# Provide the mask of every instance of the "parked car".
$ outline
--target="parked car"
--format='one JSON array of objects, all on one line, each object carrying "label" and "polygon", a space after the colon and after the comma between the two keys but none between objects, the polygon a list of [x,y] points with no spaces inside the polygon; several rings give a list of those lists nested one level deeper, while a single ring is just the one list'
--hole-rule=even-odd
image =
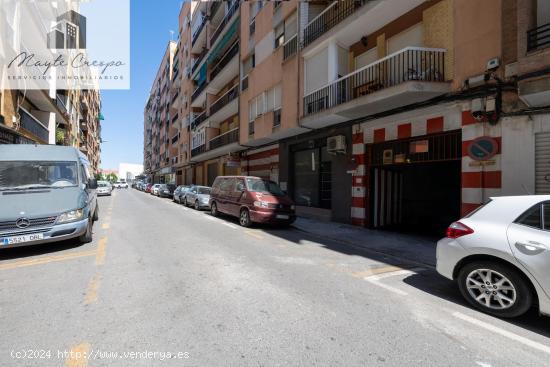
[{"label": "parked car", "polygon": [[153,184],[149,183],[145,185],[144,191],[147,193],[151,193],[151,191]]},{"label": "parked car", "polygon": [[106,196],[111,196],[112,192],[112,188],[111,184],[107,181],[98,181],[97,184],[98,184],[97,193],[98,196],[103,196],[108,195]]},{"label": "parked car", "polygon": [[176,188],[177,187],[173,184],[161,184],[158,190],[158,193],[159,197],[170,198],[174,197],[173,196],[174,191]]},{"label": "parked car", "polygon": [[159,196],[159,189],[161,185],[162,184],[156,184],[152,185],[150,192],[152,195]]},{"label": "parked car", "polygon": [[437,272],[450,279],[457,280],[459,289],[465,299],[474,307],[484,312],[501,317],[516,317],[526,312],[533,304],[538,304],[540,313],[550,315],[550,196],[530,195],[492,198],[490,202],[456,222],[452,223],[447,230],[446,236],[437,243]]},{"label": "parked car", "polygon": [[189,188],[189,186],[181,185],[175,189],[173,196],[173,201],[177,202],[177,203],[181,204],[184,197]]},{"label": "parked car", "polygon": [[295,221],[295,206],[293,202],[280,188],[275,182],[251,176],[220,176],[215,179],[213,186],[210,200],[211,214],[215,216],[222,213],[237,217],[241,226],[247,227],[254,223],[268,223],[289,225]]},{"label": "parked car", "polygon": [[90,164],[87,158],[75,148],[51,145],[0,145],[0,193],[2,197],[0,207],[0,249],[44,243],[76,238],[83,243],[92,242],[92,225],[98,219],[99,209],[97,202],[97,181],[90,174]]},{"label": "parked car", "polygon": [[183,201],[184,205],[189,206],[193,206],[197,210],[205,208],[209,208],[209,202],[211,190],[211,187],[192,185],[189,189],[185,194]]}]

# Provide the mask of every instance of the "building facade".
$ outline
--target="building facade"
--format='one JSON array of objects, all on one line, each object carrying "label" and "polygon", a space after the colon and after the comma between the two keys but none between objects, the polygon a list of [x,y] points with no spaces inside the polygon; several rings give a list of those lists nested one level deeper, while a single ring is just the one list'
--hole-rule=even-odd
[{"label": "building facade", "polygon": [[178,162],[181,171],[176,183],[211,185],[216,175],[247,174],[274,180],[295,199],[298,214],[370,227],[409,230],[439,229],[487,201],[491,196],[549,192],[550,160],[545,158],[545,148],[550,142],[549,116],[550,6],[543,0],[462,0],[345,0],[341,1],[256,1],[196,2],[184,4],[181,12],[178,62],[181,70],[171,92],[179,121],[178,146],[186,145],[188,155]]}]

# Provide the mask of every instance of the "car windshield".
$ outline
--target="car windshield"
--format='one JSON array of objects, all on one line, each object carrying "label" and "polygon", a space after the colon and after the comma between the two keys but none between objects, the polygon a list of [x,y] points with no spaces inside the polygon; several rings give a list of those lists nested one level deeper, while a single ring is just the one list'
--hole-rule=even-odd
[{"label": "car windshield", "polygon": [[98,182],[98,187],[108,187],[109,185],[108,183],[104,182]]},{"label": "car windshield", "polygon": [[206,187],[202,187],[198,188],[198,194],[202,194],[209,195],[211,193],[211,189]]},{"label": "car windshield", "polygon": [[255,192],[277,196],[284,196],[285,194],[276,183],[272,181],[255,178],[247,178],[247,184],[250,191]]},{"label": "car windshield", "polygon": [[77,186],[78,182],[77,166],[76,162],[60,162],[38,161],[0,161],[0,190],[15,189],[26,189]]}]

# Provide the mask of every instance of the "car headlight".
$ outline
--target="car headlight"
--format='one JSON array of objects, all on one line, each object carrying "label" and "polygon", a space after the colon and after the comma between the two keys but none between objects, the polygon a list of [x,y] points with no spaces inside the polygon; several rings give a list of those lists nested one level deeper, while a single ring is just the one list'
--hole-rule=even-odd
[{"label": "car headlight", "polygon": [[78,210],[74,210],[66,212],[60,215],[57,221],[57,223],[64,223],[76,221],[82,219],[84,215],[84,209],[76,209]]},{"label": "car headlight", "polygon": [[254,206],[256,207],[267,208],[269,207],[269,203],[262,201],[254,201]]}]

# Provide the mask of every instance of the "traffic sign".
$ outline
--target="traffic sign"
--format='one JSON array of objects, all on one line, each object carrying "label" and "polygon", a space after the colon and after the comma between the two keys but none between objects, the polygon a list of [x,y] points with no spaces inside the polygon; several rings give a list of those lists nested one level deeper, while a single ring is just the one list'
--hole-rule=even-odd
[{"label": "traffic sign", "polygon": [[471,142],[467,149],[468,156],[474,160],[479,161],[485,161],[490,159],[496,155],[498,151],[498,142],[494,138],[486,136],[478,138]]}]

